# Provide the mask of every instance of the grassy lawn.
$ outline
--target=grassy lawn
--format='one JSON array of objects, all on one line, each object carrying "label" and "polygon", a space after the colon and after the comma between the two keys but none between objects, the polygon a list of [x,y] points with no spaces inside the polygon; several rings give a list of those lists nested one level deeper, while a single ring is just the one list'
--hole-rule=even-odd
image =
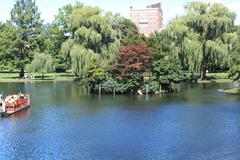
[{"label": "grassy lawn", "polygon": [[0,73],[0,79],[18,79],[18,75],[20,74],[16,73]]},{"label": "grassy lawn", "polygon": [[[41,74],[37,73],[31,74],[35,78],[31,79],[26,79],[20,80],[19,77],[19,73],[17,72],[0,72],[0,82],[14,82],[31,81],[42,81],[41,76]],[[44,75],[44,81],[50,80],[63,81],[71,81],[75,78],[74,74],[70,72],[65,72],[67,73],[48,73]],[[228,73],[209,73],[206,75],[210,78],[212,78],[212,80],[202,81],[198,82],[201,83],[208,83],[213,81],[219,83],[225,83],[233,81],[229,79],[228,78]],[[28,74],[27,72],[26,74]]]},{"label": "grassy lawn", "polygon": [[[209,83],[213,82],[220,83],[228,83],[232,82],[232,80],[228,78],[228,73],[207,73],[207,76],[208,80],[199,81],[198,79],[198,83]],[[195,78],[199,78],[199,75],[194,75]]]},{"label": "grassy lawn", "polygon": [[212,77],[216,79],[228,79],[228,73],[208,73],[207,75],[208,77]]},{"label": "grassy lawn", "polygon": [[[42,79],[41,74],[38,73],[30,74],[35,78],[31,79],[26,79],[20,80],[19,77],[19,73],[17,72],[13,72],[9,73],[5,72],[4,73],[0,73],[0,82],[14,82],[21,81],[19,82],[24,81],[41,81]],[[66,72],[68,73],[50,73],[44,74],[44,80],[48,80],[65,81],[72,81],[74,78],[75,77],[74,74],[70,73]],[[28,74],[27,72],[25,75]]]},{"label": "grassy lawn", "polygon": [[[232,80],[228,78],[228,73],[207,73],[207,76],[208,80],[199,81],[199,80],[197,81],[200,83],[209,83],[213,82],[222,83],[227,83],[232,82]],[[194,74],[194,76],[193,76],[195,79],[199,79],[200,77],[199,75]],[[189,73],[185,73],[188,75],[189,75]]]}]

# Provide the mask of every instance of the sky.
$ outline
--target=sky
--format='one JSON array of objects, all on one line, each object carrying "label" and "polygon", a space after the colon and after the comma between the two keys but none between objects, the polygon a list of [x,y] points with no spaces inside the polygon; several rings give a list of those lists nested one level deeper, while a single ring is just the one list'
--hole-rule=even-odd
[{"label": "sky", "polygon": [[[99,7],[105,11],[110,11],[114,13],[119,13],[123,16],[127,18],[128,18],[130,5],[134,7],[133,8],[139,9],[144,8],[148,5],[155,3],[161,2],[164,16],[163,18],[164,20],[164,25],[167,25],[169,21],[175,17],[176,17],[176,15],[180,16],[184,14],[184,10],[183,5],[193,0],[117,0],[119,1],[113,0],[77,0],[87,5],[93,6],[97,6]],[[55,16],[58,12],[58,9],[62,7],[67,4],[71,3],[73,4],[77,1],[75,0],[36,0],[36,2],[38,6],[41,13],[41,18],[45,21],[43,22],[47,23],[51,22],[54,18],[54,14]],[[216,2],[221,3],[227,6],[230,10],[235,12],[237,13],[236,24],[240,24],[240,0],[200,0],[203,2],[207,2],[212,3]],[[4,21],[8,19],[10,19],[10,12],[13,7],[16,0],[0,0],[0,21]]]}]

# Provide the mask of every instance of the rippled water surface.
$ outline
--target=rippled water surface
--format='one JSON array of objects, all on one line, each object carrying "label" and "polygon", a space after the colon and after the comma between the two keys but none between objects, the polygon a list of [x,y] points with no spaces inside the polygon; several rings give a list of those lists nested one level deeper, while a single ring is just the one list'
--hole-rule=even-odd
[{"label": "rippled water surface", "polygon": [[179,85],[180,92],[172,95],[152,96],[135,96],[87,95],[85,91],[77,84],[70,82],[39,82],[37,83],[0,83],[0,91],[10,94],[19,92],[20,91],[31,94],[31,105],[30,109],[7,118],[0,119],[0,160],[11,159],[18,159],[22,160],[35,159],[52,159],[77,160],[81,159],[98,160],[114,160],[118,159],[141,160],[149,159],[178,160],[185,160],[189,159],[196,160],[214,160],[225,159],[235,160],[240,159],[240,95],[229,95],[218,92],[217,89],[230,88],[237,84],[205,84]]}]

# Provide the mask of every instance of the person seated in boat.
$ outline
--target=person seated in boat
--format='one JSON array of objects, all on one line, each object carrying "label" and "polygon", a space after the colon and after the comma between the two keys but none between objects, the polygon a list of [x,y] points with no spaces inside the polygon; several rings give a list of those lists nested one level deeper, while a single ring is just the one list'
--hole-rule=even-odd
[{"label": "person seated in boat", "polygon": [[25,98],[24,94],[20,92],[18,95],[19,97],[19,99],[24,99]]},{"label": "person seated in boat", "polygon": [[14,97],[12,96],[7,96],[5,99],[6,103],[7,102],[13,101],[11,100],[14,99]]},{"label": "person seated in boat", "polygon": [[12,105],[16,105],[17,103],[17,99],[16,95],[11,95],[13,96],[7,96],[5,100],[6,104],[12,106]]},{"label": "person seated in boat", "polygon": [[3,100],[2,97],[3,97],[1,93],[0,96],[0,105],[1,105]]}]

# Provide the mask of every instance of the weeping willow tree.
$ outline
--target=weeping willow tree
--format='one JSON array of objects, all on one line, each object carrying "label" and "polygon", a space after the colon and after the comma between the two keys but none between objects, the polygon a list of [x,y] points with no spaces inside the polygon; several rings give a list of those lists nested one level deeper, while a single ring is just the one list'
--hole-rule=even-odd
[{"label": "weeping willow tree", "polygon": [[54,67],[53,66],[53,60],[51,56],[47,54],[41,53],[35,53],[34,56],[34,58],[32,62],[26,66],[27,73],[28,72],[37,73],[41,73],[42,75],[42,80],[44,79],[44,75],[45,73],[49,73],[53,71]]},{"label": "weeping willow tree", "polygon": [[[233,53],[229,59],[228,64],[230,69],[229,70],[229,74],[228,76],[234,80],[239,80],[240,78],[240,41],[238,41],[237,40],[236,44],[233,49]],[[238,34],[238,40],[240,39],[240,31],[239,29],[237,36]]]},{"label": "weeping willow tree", "polygon": [[232,29],[234,25],[235,13],[231,12],[228,8],[219,3],[209,4],[197,1],[195,2],[190,2],[185,5],[186,15],[176,19],[171,22],[163,32],[161,36],[160,40],[162,40],[161,47],[163,53],[165,52],[172,57],[177,58],[180,60],[183,68],[188,68],[189,72],[194,73],[200,73],[200,79],[202,80],[206,79],[206,71],[211,67],[215,67],[220,66],[224,58],[228,56],[232,51],[233,45],[235,45],[236,39],[236,33],[233,32]]},{"label": "weeping willow tree", "polygon": [[70,56],[72,69],[76,76],[77,76],[81,79],[85,78],[88,70],[89,66],[93,59],[102,67],[105,68],[110,65],[112,65],[115,61],[115,55],[119,50],[120,46],[120,42],[118,39],[118,34],[117,30],[113,29],[113,25],[107,16],[104,16],[102,12],[99,8],[95,7],[90,7],[81,5],[83,6],[75,8],[71,12],[67,18],[70,24],[73,35],[62,44],[61,51],[66,58]]}]

